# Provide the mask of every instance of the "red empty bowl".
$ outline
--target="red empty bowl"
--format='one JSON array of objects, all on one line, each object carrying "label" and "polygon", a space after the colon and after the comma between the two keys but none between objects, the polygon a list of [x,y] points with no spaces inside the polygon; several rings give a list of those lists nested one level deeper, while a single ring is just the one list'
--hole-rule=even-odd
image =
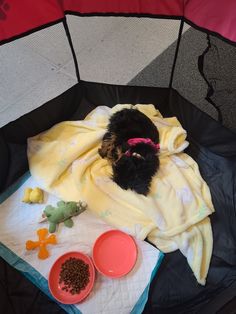
[{"label": "red empty bowl", "polygon": [[111,230],[102,234],[96,241],[93,248],[93,261],[96,268],[100,273],[108,277],[114,278],[118,278],[123,276],[130,272],[134,266],[136,262],[137,258],[137,249],[136,244],[133,238],[125,233],[121,231],[117,230]]},{"label": "red empty bowl", "polygon": [[[49,288],[51,293],[55,299],[64,304],[73,304],[78,303],[85,299],[89,294],[94,286],[95,276],[95,271],[94,266],[90,258],[86,255],[82,253],[78,252],[68,252],[57,259],[50,270],[48,282],[49,282]],[[62,264],[71,257],[79,259],[85,262],[89,267],[89,281],[86,287],[77,294],[72,295],[70,292],[62,289],[64,285],[63,283],[59,283],[59,280],[61,269]]]}]

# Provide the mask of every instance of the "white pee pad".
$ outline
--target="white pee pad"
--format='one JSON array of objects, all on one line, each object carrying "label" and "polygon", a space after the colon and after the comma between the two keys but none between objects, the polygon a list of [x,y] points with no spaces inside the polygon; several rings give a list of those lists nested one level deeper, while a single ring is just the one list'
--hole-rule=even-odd
[{"label": "white pee pad", "polygon": [[[98,236],[104,232],[113,229],[98,218],[94,216],[87,210],[79,216],[73,218],[74,224],[73,228],[67,228],[61,223],[56,233],[58,244],[48,246],[50,257],[45,260],[39,260],[37,256],[37,251],[26,251],[24,243],[28,240],[36,240],[37,236],[36,231],[40,228],[48,228],[48,222],[38,223],[43,210],[47,204],[56,205],[58,199],[51,195],[45,194],[45,200],[44,204],[26,204],[21,201],[25,187],[37,187],[38,186],[31,176],[23,183],[20,187],[3,202],[4,196],[1,196],[2,203],[0,206],[0,221],[1,225],[0,234],[0,242],[4,245],[0,251],[1,256],[11,264],[20,270],[24,273],[30,272],[28,277],[42,290],[48,294],[47,281],[39,279],[38,273],[47,279],[49,274],[50,269],[56,259],[63,254],[69,251],[80,251],[91,256],[93,244]],[[157,270],[162,260],[163,254],[148,243],[136,239],[138,250],[138,257],[137,262],[133,270],[125,277],[118,279],[110,279],[96,273],[95,285],[91,293],[83,302],[73,306],[62,305],[68,313],[100,314],[141,313],[147,299],[148,290],[153,273]],[[16,259],[20,259],[20,267],[16,267],[18,263]],[[9,258],[13,251],[15,258]]]}]

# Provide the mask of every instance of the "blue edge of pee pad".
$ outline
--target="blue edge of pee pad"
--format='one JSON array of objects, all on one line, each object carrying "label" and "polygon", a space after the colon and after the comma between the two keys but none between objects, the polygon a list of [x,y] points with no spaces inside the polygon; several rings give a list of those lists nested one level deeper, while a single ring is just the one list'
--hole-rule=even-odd
[{"label": "blue edge of pee pad", "polygon": [[[60,307],[70,314],[83,314],[73,305],[65,305],[55,300],[51,294],[48,287],[48,281],[35,269],[29,264],[18,256],[3,244],[0,241],[0,255],[6,262],[19,271],[29,280],[36,286],[41,290],[50,298],[56,302]],[[137,314],[142,313],[148,298],[148,294],[150,285],[152,280],[157,272],[160,266],[164,256],[165,255],[161,252],[158,260],[156,265],[153,270],[151,276],[149,283],[145,289],[137,302],[132,310],[130,314]],[[26,172],[23,176],[0,195],[0,204],[2,203],[17,190],[19,189],[30,176],[30,172]]]}]

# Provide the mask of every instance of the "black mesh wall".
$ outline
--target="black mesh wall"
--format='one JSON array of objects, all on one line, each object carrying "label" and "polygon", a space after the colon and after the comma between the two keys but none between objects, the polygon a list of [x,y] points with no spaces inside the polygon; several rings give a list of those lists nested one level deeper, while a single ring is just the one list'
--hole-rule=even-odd
[{"label": "black mesh wall", "polygon": [[[236,47],[220,38],[193,27],[189,27],[185,22],[180,42],[174,74],[172,86],[185,98],[215,119],[220,121],[227,127],[236,132]],[[150,86],[157,87],[162,85],[170,76],[172,66],[177,46],[177,39],[169,46],[129,82],[129,85]]]},{"label": "black mesh wall", "polygon": [[208,45],[206,50],[202,58],[202,73],[208,85],[208,91],[207,96],[215,105],[220,112],[223,124],[236,132],[236,47],[214,36],[209,35],[208,38]]},{"label": "black mesh wall", "polygon": [[215,36],[193,28],[189,28],[182,36],[179,49],[178,57],[174,74],[173,87],[177,89],[184,97],[197,106],[203,111],[207,113],[215,119],[220,121],[224,125],[234,131],[236,131],[236,46],[233,45]]},{"label": "black mesh wall", "polygon": [[180,43],[178,55],[173,81],[173,87],[178,90],[180,94],[184,96],[185,98],[216,119],[217,119],[217,112],[215,108],[205,99],[207,92],[207,85],[204,79],[199,71],[198,64],[198,59],[203,53],[207,47],[207,35],[203,32],[197,30],[193,28],[189,28],[182,36]]}]

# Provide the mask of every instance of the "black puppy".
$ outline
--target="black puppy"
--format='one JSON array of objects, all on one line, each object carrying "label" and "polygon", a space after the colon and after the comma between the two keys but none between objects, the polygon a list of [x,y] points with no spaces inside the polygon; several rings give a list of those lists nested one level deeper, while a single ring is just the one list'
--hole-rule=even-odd
[{"label": "black puppy", "polygon": [[113,181],[117,183],[122,188],[126,190],[129,189],[133,190],[140,194],[147,195],[149,191],[152,178],[159,168],[159,160],[158,156],[159,146],[159,134],[157,128],[147,116],[135,109],[124,109],[117,112],[111,116],[108,126],[107,131],[104,135],[102,145],[98,152],[102,158],[106,158],[111,162],[113,171]]}]

